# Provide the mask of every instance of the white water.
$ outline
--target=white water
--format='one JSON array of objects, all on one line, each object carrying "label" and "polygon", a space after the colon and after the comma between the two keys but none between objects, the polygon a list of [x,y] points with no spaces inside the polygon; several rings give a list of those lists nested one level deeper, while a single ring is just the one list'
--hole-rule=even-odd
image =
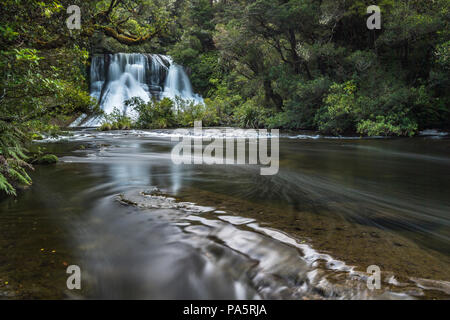
[{"label": "white water", "polygon": [[170,62],[170,66],[166,80],[164,85],[164,89],[163,96],[171,99],[175,101],[176,97],[179,97],[185,100],[193,101],[195,103],[199,104],[203,104],[203,100],[201,96],[194,94],[190,81],[187,75],[182,66],[176,64],[167,56]]},{"label": "white water", "polygon": [[112,57],[104,87],[102,87],[103,93],[98,94],[95,89],[94,93],[96,97],[101,95],[100,105],[103,111],[108,114],[112,113],[114,108],[118,108],[122,113],[127,113],[126,107],[125,107],[123,102],[133,97],[138,97],[147,102],[149,101],[150,97],[148,86],[146,83],[146,71],[147,61],[145,56],[137,54],[115,54]]},{"label": "white water", "polygon": [[[167,97],[175,101],[177,98],[187,101],[191,101],[197,104],[203,104],[202,97],[194,93],[189,79],[183,67],[173,62],[171,58],[167,56],[154,54],[136,54],[119,53],[111,55],[95,55],[92,60],[90,73],[91,81],[91,88],[90,95],[98,100],[101,108],[107,114],[111,114],[116,107],[121,113],[135,119],[137,115],[135,111],[126,107],[124,102],[129,99],[135,97],[141,98],[144,102],[148,102],[152,97],[159,99]],[[90,127],[100,125],[102,120],[100,117],[88,119],[83,115],[72,123],[71,127],[78,126]]]}]

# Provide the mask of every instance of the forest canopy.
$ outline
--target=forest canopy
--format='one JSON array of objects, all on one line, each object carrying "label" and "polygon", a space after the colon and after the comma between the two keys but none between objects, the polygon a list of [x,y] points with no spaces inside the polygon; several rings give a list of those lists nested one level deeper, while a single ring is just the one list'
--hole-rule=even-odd
[{"label": "forest canopy", "polygon": [[[16,186],[32,183],[26,171],[32,168],[28,148],[30,141],[38,135],[56,133],[81,113],[99,114],[98,102],[89,97],[89,65],[93,53],[136,52],[161,53],[170,55],[188,71],[195,91],[203,95],[211,125],[280,128],[288,130],[308,129],[335,135],[342,134],[412,136],[427,128],[448,129],[450,123],[449,102],[449,0],[422,1],[416,0],[380,0],[375,4],[381,8],[381,29],[368,30],[366,23],[368,16],[366,9],[374,1],[352,0],[112,0],[91,1],[70,0],[4,0],[1,7],[0,20],[0,68],[3,80],[0,85],[0,190],[15,195]],[[78,5],[81,13],[81,29],[69,30],[66,25],[67,7]],[[191,118],[179,122],[151,121],[155,124],[183,125],[195,120]],[[145,108],[147,114],[156,114],[155,103]]]}]

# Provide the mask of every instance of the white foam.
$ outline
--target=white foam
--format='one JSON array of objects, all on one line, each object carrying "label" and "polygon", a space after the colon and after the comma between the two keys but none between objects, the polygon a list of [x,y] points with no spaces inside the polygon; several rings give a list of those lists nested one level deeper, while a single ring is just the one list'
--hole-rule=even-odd
[{"label": "white foam", "polygon": [[255,220],[250,218],[246,218],[234,216],[219,216],[218,218],[222,220],[230,223],[234,225],[242,225],[250,223],[255,221]]}]

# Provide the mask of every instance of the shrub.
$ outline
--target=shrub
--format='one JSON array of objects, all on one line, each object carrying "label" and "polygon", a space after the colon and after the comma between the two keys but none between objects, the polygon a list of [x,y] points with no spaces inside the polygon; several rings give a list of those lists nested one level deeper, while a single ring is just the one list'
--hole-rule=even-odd
[{"label": "shrub", "polygon": [[112,128],[111,124],[109,123],[104,122],[99,128],[98,130],[101,131],[110,131]]},{"label": "shrub", "polygon": [[259,128],[264,126],[266,122],[268,114],[268,110],[261,106],[256,104],[253,100],[248,100],[243,104],[235,109],[234,115],[234,119],[236,123],[239,127],[248,128]]},{"label": "shrub", "polygon": [[112,113],[104,116],[105,120],[99,128],[100,131],[119,130],[127,130],[132,128],[133,124],[132,125],[132,120],[118,109],[114,108]]},{"label": "shrub", "polygon": [[323,105],[323,101],[325,96],[329,90],[330,84],[330,80],[326,77],[320,77],[316,79],[308,81],[296,78],[283,76],[277,84],[277,87],[285,98],[284,101],[284,111],[276,114],[273,118],[268,119],[269,126],[274,127],[278,127],[288,129],[312,129],[315,127],[314,118],[319,108]]},{"label": "shrub", "polygon": [[417,132],[418,126],[416,122],[406,117],[402,117],[399,115],[389,115],[387,116],[377,116],[375,120],[363,120],[358,123],[357,128],[357,132],[363,134],[370,136],[388,136],[392,135],[401,136],[413,136]]},{"label": "shrub", "polygon": [[219,118],[217,113],[217,109],[211,101],[207,99],[207,103],[203,104],[198,104],[193,101],[184,100],[177,98],[176,103],[175,101],[177,111],[176,112],[176,121],[178,125],[183,126],[193,126],[195,121],[202,121],[203,126],[214,126],[219,124]]},{"label": "shrub", "polygon": [[175,118],[173,110],[174,104],[170,99],[166,98],[159,101],[153,99],[146,103],[140,98],[134,98],[127,101],[125,105],[133,107],[136,112],[138,113],[138,117],[136,121],[136,127],[143,129],[148,129],[169,128],[175,126]]},{"label": "shrub", "polygon": [[354,130],[354,113],[358,111],[358,108],[356,94],[356,86],[354,81],[348,81],[341,84],[334,83],[331,87],[329,93],[324,100],[325,104],[317,113],[315,119],[318,128],[320,132],[333,134],[337,135]]}]

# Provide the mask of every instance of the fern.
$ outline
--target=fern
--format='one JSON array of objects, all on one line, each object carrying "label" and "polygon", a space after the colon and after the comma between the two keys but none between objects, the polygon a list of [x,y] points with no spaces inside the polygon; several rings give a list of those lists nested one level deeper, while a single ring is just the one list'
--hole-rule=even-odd
[{"label": "fern", "polygon": [[28,158],[25,153],[27,151],[24,146],[27,140],[26,135],[21,132],[16,126],[10,123],[0,120],[0,192],[4,192],[8,195],[16,195],[16,185],[31,185],[31,179],[25,169],[32,169],[32,166],[26,162]]},{"label": "fern", "polygon": [[25,185],[29,185],[31,184],[31,180],[27,173],[26,173],[24,169],[20,168],[21,169],[17,170],[10,168],[8,171],[9,176],[14,180]]},{"label": "fern", "polygon": [[15,197],[16,193],[15,188],[13,187],[3,175],[4,174],[0,173],[0,191],[2,191],[6,193],[8,195],[14,195]]}]

